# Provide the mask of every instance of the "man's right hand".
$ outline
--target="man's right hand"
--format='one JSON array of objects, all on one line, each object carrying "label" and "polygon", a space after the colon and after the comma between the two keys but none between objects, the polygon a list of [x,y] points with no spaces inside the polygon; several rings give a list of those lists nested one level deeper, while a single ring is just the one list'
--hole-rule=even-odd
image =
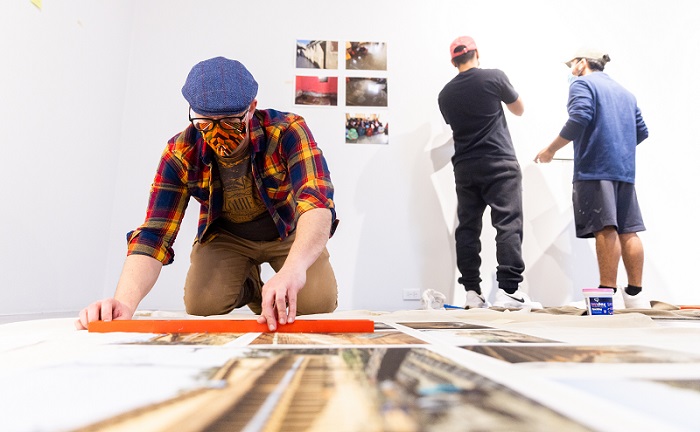
[{"label": "man's right hand", "polygon": [[85,308],[79,313],[79,317],[75,324],[76,329],[81,330],[87,329],[89,322],[98,321],[110,321],[114,319],[127,320],[133,317],[134,311],[124,304],[114,298],[110,298],[95,302]]}]

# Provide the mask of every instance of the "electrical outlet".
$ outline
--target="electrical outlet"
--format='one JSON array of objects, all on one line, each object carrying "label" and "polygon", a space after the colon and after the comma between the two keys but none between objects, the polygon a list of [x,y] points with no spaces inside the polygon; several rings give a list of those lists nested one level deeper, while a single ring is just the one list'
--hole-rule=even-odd
[{"label": "electrical outlet", "polygon": [[408,289],[403,289],[403,300],[420,300],[421,296],[420,289],[415,288],[417,289],[406,288]]}]

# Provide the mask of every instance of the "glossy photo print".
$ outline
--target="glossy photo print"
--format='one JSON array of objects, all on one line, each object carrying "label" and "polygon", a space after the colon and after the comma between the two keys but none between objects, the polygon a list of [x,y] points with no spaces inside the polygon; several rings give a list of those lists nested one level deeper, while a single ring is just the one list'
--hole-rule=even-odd
[{"label": "glossy photo print", "polygon": [[[150,401],[142,400],[130,404],[124,401],[123,412],[91,424],[84,430],[103,430],[109,428],[128,430],[143,430],[155,421],[165,418],[180,431],[216,430],[383,431],[444,431],[521,430],[526,431],[549,430],[584,431],[589,429],[528,397],[432,351],[415,347],[297,348],[287,349],[243,349],[230,352],[230,357],[219,366],[202,367],[196,374],[192,366],[182,371],[191,377]],[[143,368],[147,365],[135,363],[124,367]],[[177,370],[172,365],[164,370]]]},{"label": "glossy photo print", "polygon": [[301,76],[296,76],[296,81],[295,104],[302,105],[337,106],[338,90],[338,77]]},{"label": "glossy photo print", "polygon": [[312,40],[302,40],[300,39],[296,41],[296,68],[315,69],[338,69],[338,41]]},{"label": "glossy photo print", "polygon": [[384,115],[376,113],[374,114],[346,113],[345,142],[349,144],[388,144],[389,140],[389,125]]},{"label": "glossy photo print", "polygon": [[346,106],[353,106],[388,107],[388,84],[386,78],[374,78],[346,77]]},{"label": "glossy photo print", "polygon": [[387,71],[387,50],[386,43],[382,42],[346,42],[346,69],[351,70],[370,70]]}]

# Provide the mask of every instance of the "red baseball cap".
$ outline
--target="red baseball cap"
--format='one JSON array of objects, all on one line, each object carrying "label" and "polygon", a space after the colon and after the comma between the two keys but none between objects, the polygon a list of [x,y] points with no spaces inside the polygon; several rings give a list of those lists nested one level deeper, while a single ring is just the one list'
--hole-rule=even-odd
[{"label": "red baseball cap", "polygon": [[[450,54],[452,59],[465,53],[472,50],[476,50],[477,48],[476,44],[472,38],[468,36],[462,36],[455,39],[450,46]],[[465,48],[456,52],[455,53],[455,49],[460,46],[464,46]]]}]

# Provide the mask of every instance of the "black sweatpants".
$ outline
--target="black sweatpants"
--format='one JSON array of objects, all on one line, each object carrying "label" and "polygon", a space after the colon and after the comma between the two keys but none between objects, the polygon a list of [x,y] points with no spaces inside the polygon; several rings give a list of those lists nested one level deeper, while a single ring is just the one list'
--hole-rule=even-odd
[{"label": "black sweatpants", "polygon": [[491,158],[480,158],[476,159],[464,159],[455,163],[454,170],[458,203],[458,226],[455,232],[457,265],[461,275],[459,282],[468,290],[480,292],[481,238],[483,215],[487,205],[491,208],[492,225],[496,230],[496,256],[498,264],[496,274],[499,287],[511,292],[518,288],[523,279],[524,263],[522,256],[523,222],[522,199],[522,174],[517,160],[506,160]]}]

